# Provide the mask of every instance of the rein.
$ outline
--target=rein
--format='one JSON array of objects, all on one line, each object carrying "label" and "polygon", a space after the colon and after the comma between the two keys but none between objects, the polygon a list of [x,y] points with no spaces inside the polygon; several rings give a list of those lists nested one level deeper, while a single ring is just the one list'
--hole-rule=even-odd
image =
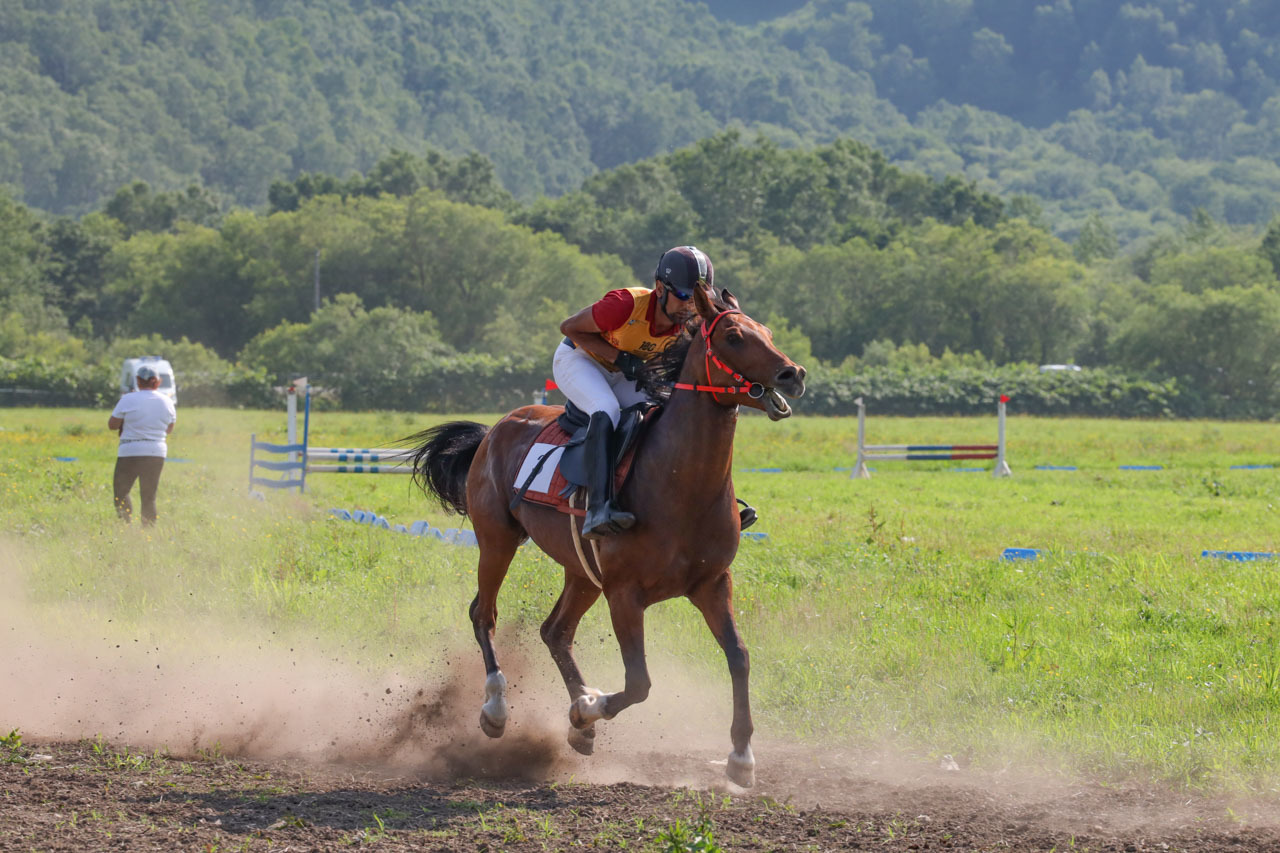
[{"label": "rein", "polygon": [[685,383],[674,383],[673,389],[711,393],[714,400],[719,403],[718,394],[742,393],[753,399],[761,399],[766,391],[765,386],[757,382],[748,382],[745,377],[728,366],[715,354],[711,341],[711,336],[718,322],[728,314],[743,313],[738,309],[728,309],[719,313],[709,324],[704,320],[701,327],[701,334],[706,344],[704,359],[706,377],[710,380],[712,362],[736,381],[744,384],[736,386],[728,385],[705,385]]}]

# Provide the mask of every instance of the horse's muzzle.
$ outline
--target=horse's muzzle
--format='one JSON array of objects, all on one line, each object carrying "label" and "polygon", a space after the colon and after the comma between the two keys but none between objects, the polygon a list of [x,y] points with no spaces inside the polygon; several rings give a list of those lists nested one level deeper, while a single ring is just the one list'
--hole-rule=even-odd
[{"label": "horse's muzzle", "polygon": [[789,417],[793,411],[784,397],[798,398],[803,395],[805,388],[804,380],[806,375],[805,367],[797,365],[789,365],[778,371],[764,396],[764,410],[770,419],[776,421]]}]

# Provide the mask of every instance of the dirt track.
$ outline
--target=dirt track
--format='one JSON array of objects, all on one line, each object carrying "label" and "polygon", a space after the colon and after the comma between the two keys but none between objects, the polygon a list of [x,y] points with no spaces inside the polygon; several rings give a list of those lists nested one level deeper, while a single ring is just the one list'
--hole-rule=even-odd
[{"label": "dirt track", "polygon": [[[207,754],[186,759],[137,753],[96,742],[26,744],[0,767],[0,851],[165,850],[331,850],[353,845],[386,850],[488,851],[713,849],[695,844],[696,827],[707,826],[722,850],[925,850],[1280,851],[1280,831],[1261,823],[1260,808],[1153,791],[1123,790],[1087,785],[1029,786],[1018,780],[977,779],[964,771],[920,770],[897,785],[852,770],[821,768],[811,753],[773,750],[754,791],[727,793],[712,756],[636,755],[638,776],[666,773],[686,776],[692,788],[504,779],[500,768],[477,768],[482,778],[435,779],[388,775],[367,769],[263,763]],[[671,846],[685,828],[685,846]]]}]

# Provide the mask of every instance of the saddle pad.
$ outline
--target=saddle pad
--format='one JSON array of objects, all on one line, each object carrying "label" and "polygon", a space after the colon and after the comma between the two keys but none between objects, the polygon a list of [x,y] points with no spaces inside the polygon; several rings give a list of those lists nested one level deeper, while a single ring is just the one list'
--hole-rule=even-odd
[{"label": "saddle pad", "polygon": [[[584,501],[579,501],[580,507],[571,508],[567,500],[574,490],[560,471],[559,462],[566,443],[573,437],[560,427],[556,421],[552,421],[539,434],[527,452],[517,475],[511,487],[514,493],[518,493],[545,455],[546,459],[523,496],[523,500],[551,507],[563,512],[585,517]],[[620,490],[630,469],[635,450],[635,444],[626,453],[615,470],[615,491]]]}]

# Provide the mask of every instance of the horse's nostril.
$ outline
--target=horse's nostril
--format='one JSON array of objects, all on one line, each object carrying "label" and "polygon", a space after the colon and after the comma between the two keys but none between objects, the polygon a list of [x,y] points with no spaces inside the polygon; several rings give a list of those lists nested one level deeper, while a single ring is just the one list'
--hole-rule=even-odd
[{"label": "horse's nostril", "polygon": [[775,384],[781,385],[798,381],[802,382],[805,374],[804,368],[797,366],[788,366],[779,371],[775,377]]},{"label": "horse's nostril", "polygon": [[797,373],[798,379],[802,382],[804,381],[807,375],[806,369],[802,366],[797,366]]}]

